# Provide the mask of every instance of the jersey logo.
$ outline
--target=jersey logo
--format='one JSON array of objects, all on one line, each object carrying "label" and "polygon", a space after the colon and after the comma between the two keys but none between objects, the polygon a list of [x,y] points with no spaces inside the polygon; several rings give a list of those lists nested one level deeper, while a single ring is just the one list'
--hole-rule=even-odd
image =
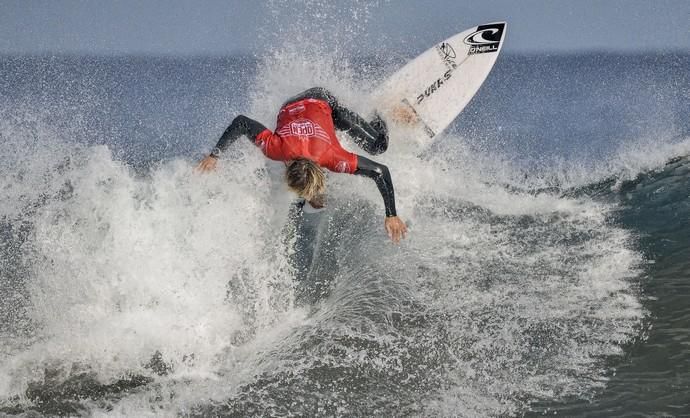
[{"label": "jersey logo", "polygon": [[299,137],[306,136],[315,136],[315,129],[314,125],[311,121],[307,120],[301,121],[295,121],[290,124],[290,130],[292,135],[301,136]]},{"label": "jersey logo", "polygon": [[329,144],[331,144],[331,139],[326,131],[319,125],[317,123],[307,119],[301,119],[299,120],[293,121],[280,128],[277,132],[279,136],[293,136],[305,141],[312,138],[316,138],[324,141]]},{"label": "jersey logo", "polygon": [[288,113],[291,115],[295,115],[301,113],[305,111],[305,106],[301,104],[291,107],[288,108]]}]

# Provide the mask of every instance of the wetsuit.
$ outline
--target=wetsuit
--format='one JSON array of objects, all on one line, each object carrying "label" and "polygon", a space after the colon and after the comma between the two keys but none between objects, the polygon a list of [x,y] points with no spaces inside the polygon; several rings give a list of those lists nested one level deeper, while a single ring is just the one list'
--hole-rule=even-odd
[{"label": "wetsuit", "polygon": [[223,134],[211,154],[215,157],[241,136],[245,135],[257,145],[268,158],[280,161],[289,161],[299,157],[309,158],[330,171],[367,176],[374,180],[383,198],[387,217],[396,216],[393,184],[388,167],[343,149],[335,134],[335,129],[342,130],[350,134],[357,145],[369,153],[375,155],[384,152],[388,145],[388,136],[385,123],[377,116],[371,123],[367,122],[357,114],[340,105],[334,96],[324,88],[312,88],[288,100],[281,108],[278,115],[276,131],[272,132],[260,123],[243,115],[237,116]]}]

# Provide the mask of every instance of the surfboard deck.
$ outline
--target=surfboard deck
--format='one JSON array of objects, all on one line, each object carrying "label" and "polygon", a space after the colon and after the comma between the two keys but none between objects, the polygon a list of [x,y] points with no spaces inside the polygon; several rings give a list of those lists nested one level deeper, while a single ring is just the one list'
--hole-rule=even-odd
[{"label": "surfboard deck", "polygon": [[423,131],[430,141],[449,126],[475,95],[493,67],[502,47],[506,31],[506,22],[495,22],[474,27],[453,36],[437,44],[403,66],[379,87],[373,95],[377,110],[388,120],[405,124]]}]

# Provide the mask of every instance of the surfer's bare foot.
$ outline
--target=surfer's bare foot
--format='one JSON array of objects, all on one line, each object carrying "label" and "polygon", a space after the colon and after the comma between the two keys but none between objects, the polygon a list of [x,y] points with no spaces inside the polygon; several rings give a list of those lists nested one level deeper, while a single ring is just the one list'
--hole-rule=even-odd
[{"label": "surfer's bare foot", "polygon": [[407,124],[411,124],[417,122],[417,117],[413,110],[410,107],[402,105],[398,105],[392,109],[391,113],[391,117],[395,122]]}]

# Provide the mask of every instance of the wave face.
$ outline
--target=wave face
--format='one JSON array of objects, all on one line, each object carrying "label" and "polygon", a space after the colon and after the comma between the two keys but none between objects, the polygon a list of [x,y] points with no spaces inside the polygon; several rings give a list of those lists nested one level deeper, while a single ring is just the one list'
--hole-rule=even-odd
[{"label": "wave face", "polygon": [[[342,416],[515,416],[549,413],[582,416],[635,413],[674,414],[686,408],[687,342],[690,223],[690,148],[688,59],[682,56],[637,57],[633,56],[501,57],[483,89],[447,133],[429,147],[403,129],[393,127],[391,150],[376,159],[391,167],[400,213],[410,226],[409,238],[400,246],[390,245],[383,231],[381,198],[368,179],[330,175],[328,208],[319,221],[296,226],[279,164],[268,161],[246,140],[226,153],[216,174],[201,176],[192,171],[198,158],[210,148],[235,114],[244,113],[272,127],[277,107],[288,97],[314,84],[326,87],[363,115],[372,111],[366,94],[407,57],[352,58],[338,48],[362,30],[368,6],[346,11],[324,5],[330,38],[303,19],[284,25],[280,40],[267,35],[260,56],[219,59],[8,57],[0,62],[0,332],[0,414],[171,416],[337,415]],[[343,134],[345,147],[357,147]],[[277,11],[290,5],[274,1]]]},{"label": "wave face", "polygon": [[588,402],[582,399],[574,399],[537,408],[542,411],[553,409],[570,416],[607,415],[620,415],[634,412],[652,415],[682,415],[688,406],[684,391],[678,389],[678,380],[668,376],[675,373],[687,373],[686,363],[687,355],[683,348],[687,343],[687,331],[678,329],[679,324],[688,323],[690,316],[687,301],[690,290],[690,262],[687,256],[690,248],[690,158],[686,156],[672,159],[658,168],[639,174],[631,179],[610,178],[581,188],[570,190],[568,194],[592,197],[614,203],[616,208],[612,216],[616,223],[636,234],[637,247],[648,261],[640,285],[646,296],[642,302],[650,314],[645,323],[642,342],[627,348],[625,362],[610,362],[616,369],[604,392]]}]

